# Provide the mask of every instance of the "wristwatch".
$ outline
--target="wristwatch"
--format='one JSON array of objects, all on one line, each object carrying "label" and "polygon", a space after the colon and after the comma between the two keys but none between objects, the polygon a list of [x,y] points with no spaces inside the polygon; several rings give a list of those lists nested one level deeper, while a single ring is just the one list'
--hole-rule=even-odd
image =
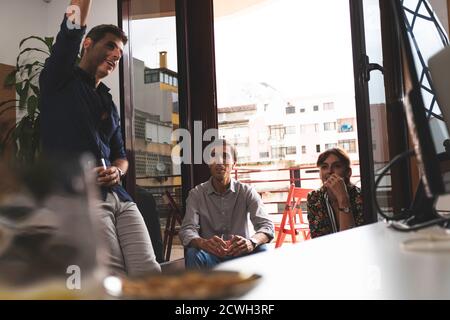
[{"label": "wristwatch", "polygon": [[338,208],[340,212],[341,211],[347,214],[350,213],[351,210],[350,207],[342,207],[344,208]]},{"label": "wristwatch", "polygon": [[253,249],[256,249],[259,244],[255,239],[251,238],[248,239],[251,241],[251,242],[253,246]]}]

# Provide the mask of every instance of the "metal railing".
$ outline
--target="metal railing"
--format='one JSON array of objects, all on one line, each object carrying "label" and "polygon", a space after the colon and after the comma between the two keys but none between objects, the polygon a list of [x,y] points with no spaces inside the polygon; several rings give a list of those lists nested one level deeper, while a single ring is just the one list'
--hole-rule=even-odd
[{"label": "metal railing", "polygon": [[[321,180],[319,174],[319,169],[313,165],[303,165],[287,168],[262,168],[236,167],[232,174],[235,179],[243,183],[253,185],[262,198],[265,205],[269,206],[268,211],[272,214],[282,213],[282,209],[284,206],[290,185],[294,184],[298,187],[302,187],[310,189],[318,189],[321,185]],[[162,196],[166,189],[169,191],[175,200],[177,204],[181,207],[182,200],[181,195],[181,185],[166,185],[162,184],[157,186],[145,186],[153,195],[158,207],[163,217],[167,209],[167,204],[164,203]],[[146,176],[136,177],[136,181],[150,179],[159,179],[162,177]],[[360,183],[360,175],[352,175],[352,182],[356,184]],[[389,192],[391,186],[386,183],[380,191],[385,192]],[[163,176],[163,177],[172,178],[181,177],[180,175]],[[359,166],[359,162],[353,162],[352,168]],[[274,210],[273,206],[280,206],[279,210]]]}]

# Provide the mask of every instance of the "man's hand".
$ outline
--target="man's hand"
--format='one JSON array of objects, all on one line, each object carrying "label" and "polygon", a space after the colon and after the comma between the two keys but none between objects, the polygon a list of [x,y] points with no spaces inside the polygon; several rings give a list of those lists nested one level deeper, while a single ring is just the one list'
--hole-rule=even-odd
[{"label": "man's hand", "polygon": [[228,253],[228,246],[226,242],[218,236],[215,236],[209,239],[202,239],[200,238],[192,240],[195,241],[195,246],[199,249],[206,251],[216,256],[221,257],[225,257]]},{"label": "man's hand", "polygon": [[97,185],[104,187],[111,187],[118,184],[120,181],[120,175],[118,170],[116,166],[112,166],[106,169],[102,167],[98,167],[94,168],[94,170],[97,175]]},{"label": "man's hand", "polygon": [[349,201],[347,190],[346,188],[344,179],[337,175],[337,174],[333,174],[325,181],[324,186],[328,191],[332,193],[337,200],[340,205],[343,204],[348,203]]},{"label": "man's hand", "polygon": [[250,240],[238,235],[234,235],[232,239],[231,240],[231,244],[229,250],[228,255],[231,256],[235,257],[250,253],[254,250],[253,245],[253,244]]}]

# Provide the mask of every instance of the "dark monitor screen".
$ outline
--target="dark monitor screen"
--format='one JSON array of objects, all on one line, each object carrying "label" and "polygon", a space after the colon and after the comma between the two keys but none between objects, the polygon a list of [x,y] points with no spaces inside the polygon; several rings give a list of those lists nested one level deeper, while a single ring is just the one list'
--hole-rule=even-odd
[{"label": "dark monitor screen", "polygon": [[404,95],[403,104],[409,131],[412,141],[421,177],[421,180],[425,194],[429,198],[445,193],[445,188],[440,168],[440,164],[430,127],[426,111],[422,94],[411,44],[411,39],[408,33],[405,23],[405,13],[402,6],[402,1],[396,0],[391,2],[393,7],[394,16],[398,30],[400,46]]}]

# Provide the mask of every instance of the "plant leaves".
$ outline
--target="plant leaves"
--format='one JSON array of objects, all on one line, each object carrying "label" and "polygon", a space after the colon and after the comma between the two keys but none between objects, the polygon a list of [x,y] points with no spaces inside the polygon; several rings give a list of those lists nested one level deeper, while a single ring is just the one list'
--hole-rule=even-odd
[{"label": "plant leaves", "polygon": [[20,58],[24,53],[34,51],[45,53],[47,55],[49,55],[49,52],[43,50],[38,48],[27,48],[23,50],[22,50],[19,54],[16,61],[16,66],[18,70],[19,68],[19,62]]},{"label": "plant leaves", "polygon": [[25,84],[22,90],[20,91],[19,96],[19,107],[20,109],[24,109],[26,107],[26,103],[29,95],[29,90],[30,84],[29,82],[25,82]]},{"label": "plant leaves", "polygon": [[23,82],[18,82],[20,83],[16,83],[15,88],[16,86],[16,92],[19,96],[21,94],[22,90],[22,86]]},{"label": "plant leaves", "polygon": [[43,42],[47,47],[47,44],[46,39],[40,38],[42,37],[35,36],[32,36],[28,37],[22,40],[19,45],[19,50],[25,42],[29,40],[33,39]]},{"label": "plant leaves", "polygon": [[51,51],[53,46],[54,38],[55,37],[45,37],[45,42],[49,50],[50,53]]},{"label": "plant leaves", "polygon": [[[15,157],[18,162],[27,165],[33,162],[39,155],[41,147],[40,142],[40,114],[39,105],[40,89],[36,81],[32,82],[41,72],[44,64],[40,55],[32,55],[22,56],[28,52],[44,53],[49,56],[53,46],[54,38],[50,37],[42,38],[37,36],[31,36],[22,40],[19,45],[20,52],[16,59],[16,67],[14,71],[8,74],[3,83],[8,86],[14,86],[19,99],[9,100],[0,103],[0,115],[15,108],[26,109],[26,114],[16,123],[9,129],[0,146],[0,154],[5,148],[5,142],[11,141],[15,147]],[[36,40],[46,45],[41,48],[35,47],[22,48],[29,40]]]},{"label": "plant leaves", "polygon": [[7,75],[5,79],[4,84],[5,87],[9,87],[13,86],[16,82],[16,74],[17,70],[15,68],[12,72]]},{"label": "plant leaves", "polygon": [[39,87],[34,85],[30,82],[30,86],[33,92],[36,96],[40,96],[40,91]]},{"label": "plant leaves", "polygon": [[33,95],[28,98],[27,107],[27,111],[30,116],[34,116],[35,113],[38,106],[38,99],[37,97]]},{"label": "plant leaves", "polygon": [[28,77],[30,77],[33,71],[33,67],[34,67],[40,64],[40,61],[36,61],[30,64],[26,64],[20,67],[22,68],[20,69],[24,68],[22,69],[27,69],[28,73]]}]

